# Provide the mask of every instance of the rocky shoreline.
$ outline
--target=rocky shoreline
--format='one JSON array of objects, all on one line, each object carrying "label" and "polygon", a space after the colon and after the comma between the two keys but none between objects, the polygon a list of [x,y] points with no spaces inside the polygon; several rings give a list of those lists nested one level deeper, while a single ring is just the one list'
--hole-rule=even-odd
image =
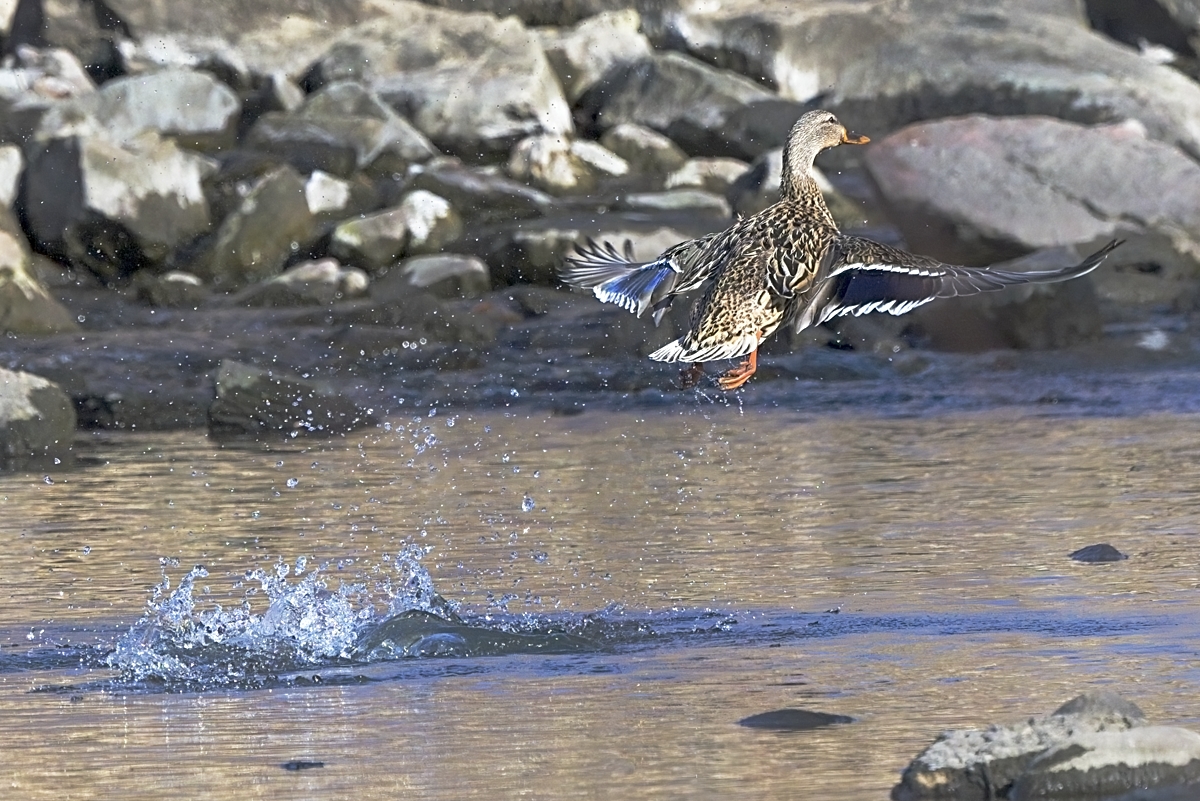
[{"label": "rocky shoreline", "polygon": [[[107,2],[82,9],[50,0],[23,0],[0,20],[0,223],[0,365],[57,383],[77,415],[34,452],[48,453],[78,428],[155,429],[209,425],[214,432],[330,434],[314,417],[267,414],[264,403],[323,399],[362,426],[413,402],[481,406],[535,402],[566,413],[614,398],[674,403],[673,370],[646,362],[643,355],[677,335],[687,303],[658,328],[557,285],[562,258],[587,237],[630,243],[642,258],[764,207],[777,193],[781,137],[801,112],[823,106],[874,141],[860,154],[833,151],[822,160],[830,205],[843,228],[973,266],[1013,259],[1019,269],[1069,262],[1112,237],[1128,241],[1103,268],[1084,280],[933,305],[907,316],[852,319],[776,343],[748,397],[779,395],[769,384],[839,377],[901,382],[923,372],[939,352],[978,353],[980,371],[1003,349],[1062,350],[1090,362],[1191,364],[1200,284],[1200,86],[1194,79],[1200,20],[1187,3],[1163,3],[1150,25],[1138,3],[1046,0],[850,4],[584,0],[543,3],[487,3],[325,0],[299,10],[285,4]],[[270,383],[249,405],[226,404],[220,376],[260,374]],[[5,379],[9,392],[21,394],[29,379]]]}]

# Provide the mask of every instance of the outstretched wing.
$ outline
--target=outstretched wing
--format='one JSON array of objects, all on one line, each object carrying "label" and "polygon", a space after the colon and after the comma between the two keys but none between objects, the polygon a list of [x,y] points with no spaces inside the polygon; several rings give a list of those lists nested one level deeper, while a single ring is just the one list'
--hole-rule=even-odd
[{"label": "outstretched wing", "polygon": [[831,251],[825,277],[796,321],[797,331],[840,316],[884,312],[899,316],[935,299],[975,294],[1027,283],[1055,283],[1079,277],[1093,271],[1121,241],[1115,239],[1076,265],[1056,269],[1020,272],[991,268],[975,268],[952,265],[858,237],[842,236]]}]

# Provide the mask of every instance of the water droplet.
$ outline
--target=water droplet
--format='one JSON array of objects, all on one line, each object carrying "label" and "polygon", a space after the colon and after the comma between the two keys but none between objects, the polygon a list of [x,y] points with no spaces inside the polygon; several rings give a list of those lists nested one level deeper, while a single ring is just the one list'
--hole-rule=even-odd
[{"label": "water droplet", "polygon": [[260,517],[261,513],[259,510],[254,510],[251,514],[252,519],[257,519]]},{"label": "water droplet", "polygon": [[502,455],[502,462],[507,464],[510,460],[510,454],[506,453]]},{"label": "water droplet", "polygon": [[535,551],[530,555],[534,561],[538,563],[545,563],[548,559],[548,553],[541,551]]},{"label": "water droplet", "polygon": [[91,550],[91,546],[85,546],[82,548],[82,552],[85,556],[90,554]]},{"label": "water droplet", "polygon": [[280,468],[284,466],[284,462],[281,460],[276,462],[276,468]]},{"label": "water droplet", "polygon": [[533,498],[527,494],[526,494],[523,499],[521,507],[522,511],[529,512],[533,510],[535,506],[535,502]]},{"label": "water droplet", "polygon": [[534,478],[540,478],[540,471],[535,471],[533,475]]},{"label": "water droplet", "polygon": [[61,464],[61,459],[57,457],[55,457],[53,461],[54,464],[57,465]]},{"label": "water droplet", "polygon": [[520,394],[518,390],[514,388],[512,388],[509,393],[511,397],[515,397],[513,398],[519,397]]},{"label": "water droplet", "polygon": [[289,488],[294,488],[299,485],[299,480],[296,478],[289,478],[286,483]]},{"label": "water droplet", "polygon": [[53,479],[48,475],[45,475],[43,479],[44,483],[48,485],[53,485],[54,483]]},{"label": "water droplet", "polygon": [[77,321],[82,324],[86,321],[86,316],[81,314],[77,316]]}]

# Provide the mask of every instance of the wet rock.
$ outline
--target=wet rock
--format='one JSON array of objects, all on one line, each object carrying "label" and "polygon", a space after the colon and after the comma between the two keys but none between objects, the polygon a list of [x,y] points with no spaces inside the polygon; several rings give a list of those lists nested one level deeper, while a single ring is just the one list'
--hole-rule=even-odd
[{"label": "wet rock", "polygon": [[30,139],[38,128],[44,115],[60,101],[95,91],[95,85],[75,56],[63,49],[39,49],[23,45],[16,48],[13,61],[0,68],[0,139],[15,142],[24,142]]},{"label": "wet rock", "polygon": [[600,133],[623,123],[635,123],[660,132],[680,145],[686,152],[740,157],[758,155],[759,143],[738,138],[727,123],[734,114],[751,104],[771,100],[772,96],[766,89],[739,75],[714,68],[681,54],[666,53],[614,68],[580,98],[577,116],[591,132]]},{"label": "wet rock", "polygon": [[490,276],[488,266],[478,257],[460,254],[439,254],[416,257],[402,261],[371,287],[371,296],[378,300],[384,300],[417,288],[425,290],[438,297],[447,299],[480,297],[490,291]]},{"label": "wet rock", "polygon": [[316,169],[310,174],[305,182],[304,191],[305,201],[313,217],[324,214],[342,215],[351,203],[352,187],[349,182]]},{"label": "wet rock", "polygon": [[627,240],[632,242],[636,252],[643,257],[651,257],[689,237],[678,230],[660,225],[639,225],[625,224],[619,219],[601,218],[587,224],[548,223],[543,225],[526,224],[505,226],[477,240],[478,254],[491,266],[493,281],[502,285],[525,283],[552,286],[558,284],[558,272],[565,257],[571,253],[577,244],[582,244],[590,237],[598,241],[608,240],[621,245]]},{"label": "wet rock", "polygon": [[[962,352],[973,352],[1009,348],[1042,350],[1066,347],[1099,338],[1102,332],[1102,318],[1096,290],[1089,276],[1057,284],[1023,285],[995,292],[931,303],[906,315],[906,335],[935,349]],[[998,265],[1001,269],[1024,270],[1049,269],[1080,262],[1088,248],[1062,247],[1042,250],[1028,256]]]},{"label": "wet rock", "polygon": [[315,236],[315,223],[306,199],[304,179],[289,166],[282,166],[270,171],[249,186],[239,206],[224,219],[203,256],[197,260],[193,271],[217,288],[226,291],[273,276],[280,272],[288,258]]},{"label": "wet rock", "polygon": [[1119,0],[1087,0],[1085,7],[1088,20],[1092,27],[1110,37],[1135,48],[1144,48],[1148,43],[1165,47],[1175,54],[1193,58],[1200,53],[1200,4],[1193,0],[1155,0],[1146,4],[1123,2]]},{"label": "wet rock", "polygon": [[1200,156],[1200,87],[1176,71],[1139,56],[1137,52],[1088,29],[1078,3],[1035,0],[999,5],[981,0],[893,5],[806,4],[802,14],[785,5],[744,2],[662,8],[652,16],[644,10],[644,27],[653,30],[652,37],[683,47],[718,65],[763,78],[784,97],[807,102],[834,88],[820,101],[856,129],[874,135],[920,120],[967,114],[1048,115],[1084,124],[1134,118],[1145,124],[1151,136]]},{"label": "wet rock", "polygon": [[732,213],[729,205],[725,199],[719,195],[704,191],[691,189],[676,189],[661,192],[641,193],[632,193],[621,197],[615,205],[618,209],[650,211],[670,211],[693,210],[727,218]]},{"label": "wet rock", "polygon": [[360,407],[351,400],[319,386],[313,382],[247,364],[226,360],[221,363],[216,380],[216,397],[209,410],[209,434],[215,438],[243,436],[263,436],[280,433],[290,436],[332,436],[378,424],[371,411]]},{"label": "wet rock", "polygon": [[594,189],[600,177],[613,177],[623,175],[629,171],[629,165],[621,158],[593,142],[568,140],[561,137],[542,135],[521,140],[514,148],[507,165],[507,173],[516,180],[529,183],[543,190],[558,193],[585,193]]},{"label": "wet rock", "polygon": [[24,167],[24,161],[19,146],[8,144],[0,144],[0,208],[11,209],[19,191],[21,174]]},{"label": "wet rock", "polygon": [[211,297],[211,291],[198,276],[182,271],[171,271],[161,274],[156,274],[149,271],[143,271],[134,275],[132,284],[136,297],[142,302],[155,307],[178,308],[197,308]]},{"label": "wet rock", "polygon": [[76,128],[83,119],[89,119],[113,141],[125,144],[148,130],[172,138],[185,147],[202,150],[218,150],[233,145],[241,109],[239,98],[230,88],[208,73],[178,69],[169,69],[159,72],[109,81],[96,91],[80,95],[55,106],[40,121],[38,136],[47,138]]},{"label": "wet rock", "polygon": [[606,130],[599,141],[602,145],[626,161],[634,174],[664,175],[682,167],[687,160],[687,154],[668,138],[646,127],[630,123],[623,123]]},{"label": "wet rock", "polygon": [[336,35],[310,73],[309,82],[320,86],[338,79],[360,80],[375,90],[389,105],[399,110],[438,147],[455,154],[475,158],[506,153],[519,139],[538,134],[565,135],[573,130],[569,108],[536,36],[514,17],[499,19],[489,14],[448,12],[406,0],[397,0],[382,9],[389,15],[344,29]]},{"label": "wet rock", "polygon": [[26,1],[18,3],[20,10],[13,38],[25,44],[59,48],[73,53],[96,80],[102,81],[120,74],[119,59],[115,45],[120,33],[101,19],[100,7],[80,4],[74,0],[40,0],[36,3]]},{"label": "wet rock", "polygon": [[[1085,693],[1065,704],[1049,716],[1011,725],[994,725],[985,730],[955,730],[944,733],[906,768],[899,783],[891,791],[892,801],[920,801],[927,799],[970,801],[1012,796],[1007,794],[1036,762],[1076,739],[1099,734],[1126,734],[1146,724],[1144,715],[1137,706],[1112,693]],[[1080,749],[1071,749],[1074,755],[1081,753]],[[1137,785],[1127,785],[1131,791]]]},{"label": "wet rock", "polygon": [[665,184],[665,189],[694,188],[720,195],[724,195],[737,178],[747,171],[750,165],[741,160],[729,158],[695,158],[689,160],[679,168],[668,175]]},{"label": "wet rock", "polygon": [[781,709],[750,716],[739,720],[738,724],[745,727],[783,731],[804,731],[833,725],[853,722],[853,718],[847,716],[799,709]]},{"label": "wet rock", "polygon": [[75,412],[70,399],[57,384],[34,374],[0,368],[0,463],[8,464],[31,458],[63,457],[69,454],[72,446],[76,424]]},{"label": "wet rock", "polygon": [[618,11],[607,12],[588,18],[569,30],[556,30],[539,33],[547,57],[563,88],[567,100],[574,103],[613,66],[651,56],[651,46],[647,38],[640,33],[641,18],[634,9],[622,9]]},{"label": "wet rock", "polygon": [[1069,801],[1134,797],[1151,801],[1161,798],[1185,798],[1200,793],[1200,734],[1179,727],[1148,726],[1125,731],[1081,732],[1037,757],[1015,781],[1009,797],[1017,801],[1032,799],[1062,799]]},{"label": "wet rock", "polygon": [[209,209],[202,187],[203,178],[214,170],[211,161],[181,149],[172,141],[147,132],[120,145],[100,135],[81,135],[47,140],[30,149],[23,207],[30,232],[41,249],[86,267],[106,282],[116,282],[142,268],[163,262],[172,249],[206,231],[210,225]]},{"label": "wet rock", "polygon": [[292,760],[287,762],[281,763],[280,767],[289,771],[295,771],[319,768],[325,767],[325,763],[321,761],[305,760]]},{"label": "wet rock", "polygon": [[352,267],[344,267],[335,259],[327,258],[319,260],[300,263],[261,283],[248,287],[235,295],[231,301],[240,305],[281,307],[311,305],[327,305],[338,301],[364,295],[370,282],[365,272]]},{"label": "wet rock", "polygon": [[1045,118],[968,117],[908,127],[867,150],[867,167],[894,219],[913,248],[947,260],[977,264],[1057,245],[1080,243],[1082,250],[1115,236],[1128,240],[1114,256],[1115,264],[1158,264],[1157,270],[1137,276],[1102,267],[1094,276],[1102,296],[1128,302],[1134,299],[1125,284],[1137,282],[1138,294],[1160,304],[1175,300],[1200,273],[1200,198],[1200,165],[1175,148],[1146,138],[1136,123],[1087,127]]},{"label": "wet rock", "polygon": [[370,272],[377,272],[393,265],[402,256],[435,252],[461,237],[463,229],[462,220],[445,199],[425,190],[417,190],[407,194],[397,207],[341,223],[334,231],[330,244],[331,253]]},{"label": "wet rock", "polygon": [[480,222],[504,221],[541,216],[553,206],[554,200],[550,195],[523,185],[504,177],[465,167],[455,160],[439,160],[425,167],[415,167],[406,186],[412,189],[423,189],[446,199],[465,219]]},{"label": "wet rock", "polygon": [[251,147],[281,156],[303,173],[318,169],[344,177],[355,171],[381,176],[405,173],[409,165],[427,161],[438,153],[428,139],[363,85],[352,81],[340,81],[328,86],[311,96],[296,113],[265,113],[248,133],[247,144]]},{"label": "wet rock", "polygon": [[1084,547],[1069,554],[1069,558],[1076,561],[1088,563],[1099,563],[1120,561],[1128,558],[1126,555],[1107,543],[1101,543]]},{"label": "wet rock", "polygon": [[17,219],[9,210],[0,207],[0,331],[26,335],[53,334],[78,330],[78,325],[69,311],[50,295],[38,278],[32,266],[32,257]]}]

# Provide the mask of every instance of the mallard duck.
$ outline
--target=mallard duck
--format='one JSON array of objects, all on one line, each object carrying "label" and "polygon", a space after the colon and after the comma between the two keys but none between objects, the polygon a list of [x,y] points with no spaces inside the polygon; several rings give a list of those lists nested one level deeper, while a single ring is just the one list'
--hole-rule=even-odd
[{"label": "mallard duck", "polygon": [[969,295],[1025,283],[1052,283],[1079,277],[1095,269],[1120,242],[1112,241],[1077,265],[1051,270],[1020,272],[952,265],[839,231],[811,173],[815,157],[823,150],[845,144],[866,144],[867,136],[852,136],[831,112],[817,110],[804,114],[791,129],[784,146],[780,201],[761,212],[739,220],[725,230],[672,246],[651,262],[635,263],[629,242],[621,253],[612,244],[589,242],[570,257],[560,275],[567,284],[591,289],[597,298],[639,315],[652,312],[656,326],[677,295],[702,289],[685,335],[649,354],[655,361],[692,363],[685,375],[685,386],[700,379],[700,362],[747,357],[718,378],[719,387],[730,391],[743,385],[756,371],[757,348],[783,324],[792,325],[797,332],[841,316],[881,312],[900,315],[938,298]]}]

